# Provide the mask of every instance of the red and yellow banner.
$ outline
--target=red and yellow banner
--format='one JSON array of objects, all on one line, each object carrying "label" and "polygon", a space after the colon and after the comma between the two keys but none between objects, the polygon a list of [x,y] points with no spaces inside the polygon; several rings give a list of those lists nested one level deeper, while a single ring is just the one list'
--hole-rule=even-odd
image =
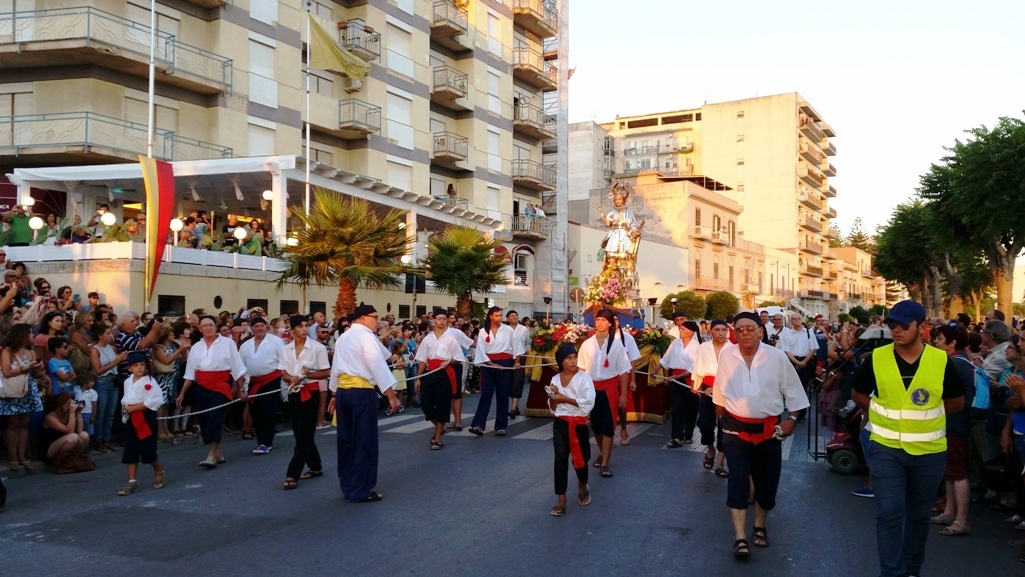
[{"label": "red and yellow banner", "polygon": [[139,155],[146,192],[146,209],[147,225],[146,229],[145,300],[147,309],[154,289],[175,206],[175,186],[172,163],[145,157]]}]

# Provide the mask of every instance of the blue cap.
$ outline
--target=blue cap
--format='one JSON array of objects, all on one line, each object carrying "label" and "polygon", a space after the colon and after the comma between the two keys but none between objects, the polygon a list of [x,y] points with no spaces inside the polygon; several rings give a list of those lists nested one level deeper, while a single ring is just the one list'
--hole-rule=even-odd
[{"label": "blue cap", "polygon": [[905,300],[897,303],[891,308],[887,321],[892,320],[900,323],[921,322],[925,320],[927,316],[926,309],[919,303],[912,300]]}]

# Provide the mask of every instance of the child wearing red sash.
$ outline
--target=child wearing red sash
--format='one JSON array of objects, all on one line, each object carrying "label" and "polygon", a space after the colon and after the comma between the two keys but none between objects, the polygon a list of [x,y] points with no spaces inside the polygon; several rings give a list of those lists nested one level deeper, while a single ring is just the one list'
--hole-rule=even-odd
[{"label": "child wearing red sash", "polygon": [[122,496],[130,495],[138,490],[138,483],[136,478],[138,463],[150,464],[154,471],[154,490],[163,487],[166,473],[157,458],[157,425],[156,412],[163,403],[163,394],[157,382],[148,374],[149,362],[144,353],[133,352],[128,355],[127,362],[130,375],[124,384],[124,395],[122,400],[123,418],[125,425],[125,445],[121,463],[127,464],[128,484],[117,493]]},{"label": "child wearing red sash", "polygon": [[549,404],[556,418],[553,423],[553,441],[555,457],[555,491],[559,502],[549,511],[552,516],[560,517],[565,514],[567,502],[566,493],[568,485],[568,461],[571,461],[578,480],[578,505],[587,506],[591,500],[588,485],[588,462],[590,458],[590,447],[588,435],[587,418],[594,406],[596,392],[590,375],[578,369],[576,348],[571,343],[563,343],[556,352],[555,357],[561,372],[553,376],[549,388]]}]

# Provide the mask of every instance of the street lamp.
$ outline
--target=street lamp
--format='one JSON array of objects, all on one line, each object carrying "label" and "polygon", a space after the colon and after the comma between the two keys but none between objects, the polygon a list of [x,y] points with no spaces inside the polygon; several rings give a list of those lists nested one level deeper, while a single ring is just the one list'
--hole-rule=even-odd
[{"label": "street lamp", "polygon": [[673,313],[677,312],[676,311],[676,306],[678,301],[678,297],[671,297],[670,301],[672,305]]},{"label": "street lamp", "polygon": [[649,305],[651,310],[651,323],[654,327],[655,319],[655,307],[657,303],[657,297],[652,297],[647,299]]},{"label": "street lamp", "polygon": [[240,243],[244,240],[247,234],[246,230],[240,226],[235,228],[232,234]]},{"label": "street lamp", "polygon": [[110,212],[106,212],[100,217],[101,222],[105,227],[109,227],[114,225],[116,221],[116,217]]},{"label": "street lamp", "polygon": [[543,297],[543,301],[546,306],[546,324],[550,326],[551,325],[550,318],[551,307],[553,300],[550,296]]},{"label": "street lamp", "polygon": [[178,218],[175,218],[171,220],[169,225],[171,230],[174,232],[174,243],[176,247],[179,240],[179,232],[184,228],[184,224],[182,220]]},{"label": "street lamp", "polygon": [[31,208],[35,204],[35,200],[34,198],[30,196],[26,196],[23,200],[22,204],[23,206]]},{"label": "street lamp", "polygon": [[[416,280],[414,277],[411,282],[412,288],[412,308],[410,314],[410,318],[416,318],[417,286]],[[412,257],[408,254],[404,254],[400,259],[400,261],[403,265],[408,266],[412,263]],[[411,273],[406,272],[407,279]]]}]

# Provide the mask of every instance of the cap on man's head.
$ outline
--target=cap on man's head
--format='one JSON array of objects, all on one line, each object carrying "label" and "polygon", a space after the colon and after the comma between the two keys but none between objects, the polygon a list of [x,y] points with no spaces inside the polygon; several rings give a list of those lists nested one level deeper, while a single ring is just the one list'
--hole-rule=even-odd
[{"label": "cap on man's head", "polygon": [[819,314],[817,314],[816,316],[815,314],[814,320],[818,320],[823,318],[823,315]]},{"label": "cap on man's head", "polygon": [[911,300],[905,300],[897,303],[891,308],[887,321],[893,320],[899,323],[921,322],[925,320],[927,315],[926,311],[921,303]]},{"label": "cap on man's head", "polygon": [[138,363],[148,363],[148,358],[143,352],[133,351],[128,354],[126,361],[127,367]]},{"label": "cap on man's head", "polygon": [[699,332],[700,329],[698,324],[693,321],[689,321],[683,322],[683,327],[695,333]]},{"label": "cap on man's head", "polygon": [[752,312],[742,312],[735,315],[733,320],[735,324],[744,319],[749,319],[753,321],[757,326],[762,327],[761,320],[759,316]]},{"label": "cap on man's head", "polygon": [[718,326],[728,326],[727,322],[721,319],[717,319],[712,321],[710,327],[713,329],[717,327]]},{"label": "cap on man's head", "polygon": [[560,345],[555,354],[555,359],[558,366],[558,370],[562,371],[562,362],[569,356],[577,353],[576,347],[571,343],[565,342]]},{"label": "cap on man's head", "polygon": [[304,322],[308,320],[306,316],[297,314],[298,315],[293,315],[289,317],[289,321],[290,329],[294,329],[299,326]]},{"label": "cap on man's head", "polygon": [[87,298],[99,298],[99,293],[94,291],[88,293]]},{"label": "cap on man's head", "polygon": [[686,313],[682,311],[675,311],[672,315],[672,320],[675,320],[674,321],[678,318],[682,318],[686,320],[688,317]]},{"label": "cap on man's head", "polygon": [[252,327],[258,324],[262,324],[267,325],[266,321],[263,317],[257,316],[253,316],[248,319],[248,323],[250,327]]},{"label": "cap on man's head", "polygon": [[500,307],[496,306],[492,306],[492,307],[488,309],[487,314],[489,317],[496,312],[501,312],[503,309]]},{"label": "cap on man's head", "polygon": [[447,318],[448,314],[446,309],[441,307],[434,307],[432,313],[432,318],[436,318],[439,316],[443,316]]},{"label": "cap on man's head", "polygon": [[376,309],[371,305],[364,304],[356,307],[352,314],[349,317],[350,321],[354,321],[364,316],[376,313]]},{"label": "cap on man's head", "polygon": [[516,314],[518,315],[518,312],[515,310],[510,309],[506,314],[506,318],[507,318],[511,315]]},{"label": "cap on man's head", "polygon": [[614,323],[615,315],[610,310],[606,309],[602,309],[595,314],[595,319],[599,318],[603,318],[609,322],[610,324]]}]

